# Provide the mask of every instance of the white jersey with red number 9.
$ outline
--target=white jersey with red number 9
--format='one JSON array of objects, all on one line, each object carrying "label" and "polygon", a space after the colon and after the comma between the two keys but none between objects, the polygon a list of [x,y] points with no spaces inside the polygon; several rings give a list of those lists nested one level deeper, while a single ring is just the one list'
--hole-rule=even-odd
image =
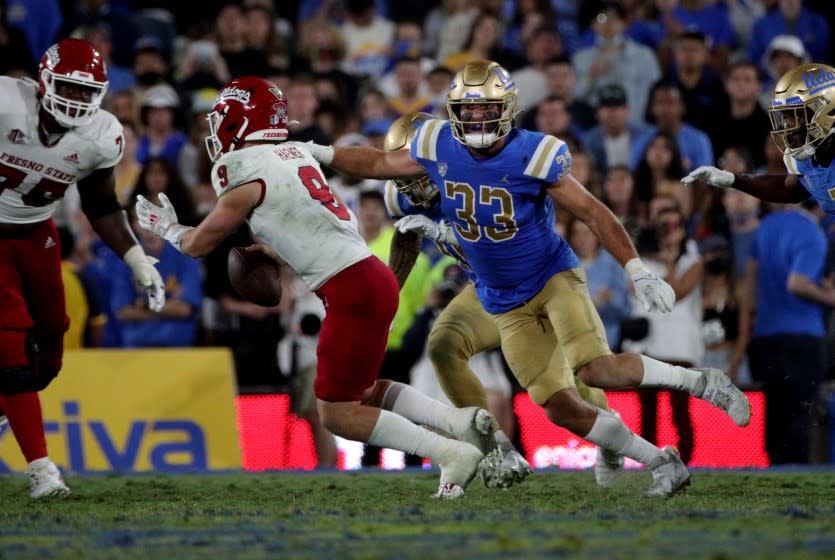
[{"label": "white jersey with red number 9", "polygon": [[261,184],[261,196],[248,221],[253,233],[277,252],[302,278],[311,289],[315,290],[340,271],[371,255],[366,243],[360,235],[355,215],[333,195],[317,161],[312,157],[304,143],[285,142],[280,144],[267,144],[248,147],[222,156],[213,167],[212,176],[213,187],[219,197],[236,187],[255,182]]},{"label": "white jersey with red number 9", "polygon": [[37,83],[28,80],[0,77],[0,222],[25,224],[41,222],[51,217],[69,187],[98,169],[113,167],[121,158],[124,149],[122,127],[113,115],[100,109],[90,123],[67,131],[53,146],[47,146],[42,143],[38,131]]}]

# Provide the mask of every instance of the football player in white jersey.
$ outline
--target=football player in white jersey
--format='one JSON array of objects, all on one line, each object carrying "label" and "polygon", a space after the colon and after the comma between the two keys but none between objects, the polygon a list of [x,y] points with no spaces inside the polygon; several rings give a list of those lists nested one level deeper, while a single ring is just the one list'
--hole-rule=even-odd
[{"label": "football player in white jersey", "polygon": [[[197,228],[180,225],[170,201],[160,194],[161,207],[137,196],[136,210],[140,225],[165,238],[182,253],[195,257],[205,256],[246,219],[256,237],[264,242],[250,248],[286,262],[325,303],[326,313],[321,327],[314,389],[321,421],[332,433],[346,438],[429,458],[441,468],[441,483],[435,498],[458,498],[475,475],[483,457],[480,448],[493,437],[492,419],[486,410],[476,407],[455,410],[403,384],[376,378],[385,352],[389,329],[398,305],[398,283],[388,266],[372,255],[358,230],[356,217],[331,190],[306,143],[286,142],[288,134],[287,100],[275,84],[257,77],[244,77],[231,81],[221,90],[208,117],[210,132],[205,145],[214,164],[211,180],[219,199],[216,206]],[[418,425],[428,425],[453,437],[448,438]]]},{"label": "football player in white jersey", "polygon": [[769,113],[772,124],[772,138],[783,153],[787,173],[756,175],[730,173],[711,166],[699,167],[681,180],[688,185],[699,180],[717,188],[734,188],[766,201],[780,203],[799,203],[813,197],[826,213],[835,215],[835,123],[835,68],[822,64],[813,63],[798,66],[783,75],[776,85]]},{"label": "football player in white jersey", "polygon": [[136,282],[149,293],[149,307],[159,311],[166,301],[162,279],[128,227],[127,217],[116,199],[113,169],[124,150],[122,128],[114,116],[99,108],[108,86],[104,58],[86,41],[67,38],[49,48],[40,61],[38,82],[0,76],[0,259],[0,405],[28,463],[31,497],[70,493],[57,468],[48,458],[38,391],[44,389],[62,368],[63,336],[69,324],[65,308],[57,230],[52,217],[67,188],[77,183],[82,209],[100,238],[132,268]]}]

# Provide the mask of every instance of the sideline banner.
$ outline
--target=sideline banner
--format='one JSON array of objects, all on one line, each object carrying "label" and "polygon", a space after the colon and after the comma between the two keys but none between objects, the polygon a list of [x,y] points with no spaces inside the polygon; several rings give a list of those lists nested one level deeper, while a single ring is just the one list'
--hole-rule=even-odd
[{"label": "sideline banner", "polygon": [[[66,352],[61,373],[41,395],[50,458],[61,468],[73,472],[186,472],[240,468],[240,451],[236,420],[234,368],[231,353],[226,349],[80,350]],[[0,429],[0,473],[25,470],[26,463],[7,425]]]}]

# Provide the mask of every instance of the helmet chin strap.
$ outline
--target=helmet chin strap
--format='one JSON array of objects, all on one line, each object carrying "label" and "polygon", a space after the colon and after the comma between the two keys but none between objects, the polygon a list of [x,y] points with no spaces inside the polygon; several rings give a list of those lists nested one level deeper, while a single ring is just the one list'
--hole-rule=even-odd
[{"label": "helmet chin strap", "polygon": [[236,149],[244,134],[248,126],[249,120],[244,116],[242,125],[230,142],[230,152]]}]

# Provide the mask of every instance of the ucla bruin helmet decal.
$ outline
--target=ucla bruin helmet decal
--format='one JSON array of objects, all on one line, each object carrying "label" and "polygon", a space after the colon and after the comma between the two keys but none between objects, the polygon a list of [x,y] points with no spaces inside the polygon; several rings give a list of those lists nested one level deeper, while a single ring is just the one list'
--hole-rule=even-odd
[{"label": "ucla bruin helmet decal", "polygon": [[[416,137],[422,125],[426,122],[433,119],[432,115],[422,112],[406,114],[398,118],[391,124],[384,140],[384,150],[389,151],[394,151],[399,149],[408,148]],[[437,186],[425,175],[420,177],[410,179],[394,180],[395,187],[413,204],[429,208],[434,202],[439,192]]]},{"label": "ucla bruin helmet decal", "polygon": [[784,154],[799,159],[807,159],[814,155],[816,147],[832,133],[835,120],[835,68],[826,65],[813,63],[799,66],[791,70],[781,77],[776,86],[769,113],[772,125],[772,138]]},{"label": "ucla bruin helmet decal", "polygon": [[[447,107],[454,137],[460,142],[472,148],[487,148],[511,132],[516,111],[517,87],[509,72],[495,62],[483,60],[468,63],[453,79],[447,99]],[[463,108],[474,104],[497,105],[498,111],[487,110],[483,114],[481,120],[473,120]]]}]

